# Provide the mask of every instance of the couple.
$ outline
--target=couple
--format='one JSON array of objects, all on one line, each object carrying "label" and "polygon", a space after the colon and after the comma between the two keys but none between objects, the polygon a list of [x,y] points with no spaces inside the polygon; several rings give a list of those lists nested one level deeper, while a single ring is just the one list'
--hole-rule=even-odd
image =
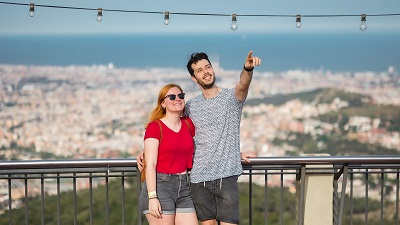
[{"label": "couple", "polygon": [[[253,73],[254,67],[260,65],[261,59],[252,55],[252,50],[247,56],[238,82],[234,88],[228,89],[217,87],[215,83],[216,77],[210,61],[205,53],[193,53],[186,65],[193,81],[197,83],[202,91],[202,94],[190,100],[185,104],[184,98],[185,94],[180,86],[175,84],[168,84],[160,90],[156,106],[149,115],[144,138],[145,161],[142,153],[137,157],[138,167],[142,171],[144,160],[146,164],[146,181],[143,185],[140,201],[142,210],[150,225],[156,224],[179,225],[197,225],[199,219],[202,225],[216,225],[218,220],[221,224],[239,224],[239,196],[237,180],[242,171],[241,158],[247,161],[256,155],[249,153],[240,153],[240,124],[243,105],[247,96]],[[187,176],[190,170],[190,182]]]}]

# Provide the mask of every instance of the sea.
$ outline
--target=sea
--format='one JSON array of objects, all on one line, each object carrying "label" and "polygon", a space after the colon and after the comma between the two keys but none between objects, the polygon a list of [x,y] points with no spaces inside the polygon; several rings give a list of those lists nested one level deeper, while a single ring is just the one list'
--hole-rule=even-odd
[{"label": "sea", "polygon": [[352,33],[313,33],[261,34],[167,34],[118,34],[64,35],[4,35],[0,35],[0,64],[59,66],[112,64],[118,68],[178,68],[185,69],[188,57],[194,52],[204,52],[208,54],[213,63],[218,62],[220,67],[229,70],[241,69],[248,53],[252,50],[254,55],[262,58],[262,64],[258,69],[262,71],[268,71],[275,72],[293,70],[330,70],[334,72],[348,71],[352,72],[363,71],[372,71],[376,72],[387,71],[389,67],[394,68],[400,68],[400,33],[377,33],[359,32]]}]

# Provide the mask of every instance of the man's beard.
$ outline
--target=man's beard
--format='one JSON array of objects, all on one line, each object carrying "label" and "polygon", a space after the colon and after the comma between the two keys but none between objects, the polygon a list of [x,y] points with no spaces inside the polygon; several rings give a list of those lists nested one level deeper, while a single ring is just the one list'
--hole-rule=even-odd
[{"label": "man's beard", "polygon": [[211,83],[209,84],[204,83],[203,81],[199,80],[196,79],[198,84],[204,89],[207,90],[207,89],[211,89],[213,87],[216,80],[215,76],[213,76],[213,79]]}]

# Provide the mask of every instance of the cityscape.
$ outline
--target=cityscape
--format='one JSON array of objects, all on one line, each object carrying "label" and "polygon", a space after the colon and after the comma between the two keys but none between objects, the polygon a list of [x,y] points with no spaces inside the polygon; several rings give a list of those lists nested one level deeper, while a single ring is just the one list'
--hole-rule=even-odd
[{"label": "cityscape", "polygon": [[[117,69],[111,63],[107,65],[57,67],[45,66],[32,66],[0,65],[1,87],[0,136],[1,157],[6,160],[19,160],[38,159],[38,153],[52,153],[54,157],[78,159],[83,158],[110,158],[133,157],[143,148],[144,123],[147,115],[155,104],[159,89],[166,83],[177,83],[182,86],[189,99],[200,93],[199,89],[185,70],[168,68],[138,69]],[[322,70],[312,71],[293,70],[279,73],[255,72],[247,101],[270,96],[304,92],[320,88],[336,88],[344,91],[370,96],[376,104],[400,106],[399,74],[394,67],[389,67],[387,71],[380,72],[336,73]],[[289,131],[303,133],[330,132],[337,125],[315,120],[315,116],[338,110],[349,104],[337,97],[333,102],[321,104],[303,103],[297,99],[291,100],[277,107],[271,104],[245,105],[241,125],[241,139],[242,151],[254,152],[261,156],[285,156],[287,153],[284,147],[272,145],[272,141],[276,138],[286,139]],[[400,141],[399,132],[390,132],[379,129],[379,119],[355,116],[349,119],[348,126],[357,127],[356,132],[364,135],[357,135],[362,142],[362,136],[369,136],[368,140],[389,148],[400,150]],[[240,71],[227,71],[215,64],[218,86],[230,88],[237,82]],[[20,148],[33,150],[16,152]]]}]

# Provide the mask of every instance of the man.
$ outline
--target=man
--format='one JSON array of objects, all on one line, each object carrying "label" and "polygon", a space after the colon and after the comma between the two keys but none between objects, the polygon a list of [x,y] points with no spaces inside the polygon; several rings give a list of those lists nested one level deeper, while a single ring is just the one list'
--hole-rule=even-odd
[{"label": "man", "polygon": [[[218,220],[221,225],[235,224],[239,224],[239,195],[237,179],[242,172],[241,158],[249,162],[249,157],[255,157],[255,154],[245,153],[240,153],[240,124],[242,111],[245,100],[248,94],[249,87],[252,79],[254,67],[261,65],[261,59],[252,55],[252,51],[250,51],[247,56],[238,82],[235,87],[231,89],[221,88],[215,84],[216,78],[212,65],[205,53],[193,53],[190,58],[187,64],[188,71],[191,75],[191,79],[198,84],[202,92],[202,94],[188,101],[185,108],[185,114],[191,118],[196,128],[195,145],[195,151],[191,173],[191,193],[196,210],[196,214],[203,225],[216,225]],[[139,170],[143,164],[141,164],[142,154],[137,157]]]},{"label": "man", "polygon": [[[193,162],[193,168],[191,172],[191,192],[197,215],[203,225],[215,225],[217,220],[222,224],[239,224],[239,197],[237,179],[242,172],[240,146],[240,124],[242,111],[244,102],[247,96],[253,73],[254,67],[260,65],[261,59],[252,55],[252,51],[250,51],[247,56],[238,82],[234,88],[228,89],[218,87],[215,83],[216,77],[211,63],[205,53],[193,53],[190,58],[187,64],[187,68],[193,81],[197,83],[202,91],[202,94],[188,101],[185,108],[185,114],[192,119],[196,127],[195,146],[195,154]],[[248,161],[247,157],[254,157],[254,154],[242,154],[242,158]]]}]

